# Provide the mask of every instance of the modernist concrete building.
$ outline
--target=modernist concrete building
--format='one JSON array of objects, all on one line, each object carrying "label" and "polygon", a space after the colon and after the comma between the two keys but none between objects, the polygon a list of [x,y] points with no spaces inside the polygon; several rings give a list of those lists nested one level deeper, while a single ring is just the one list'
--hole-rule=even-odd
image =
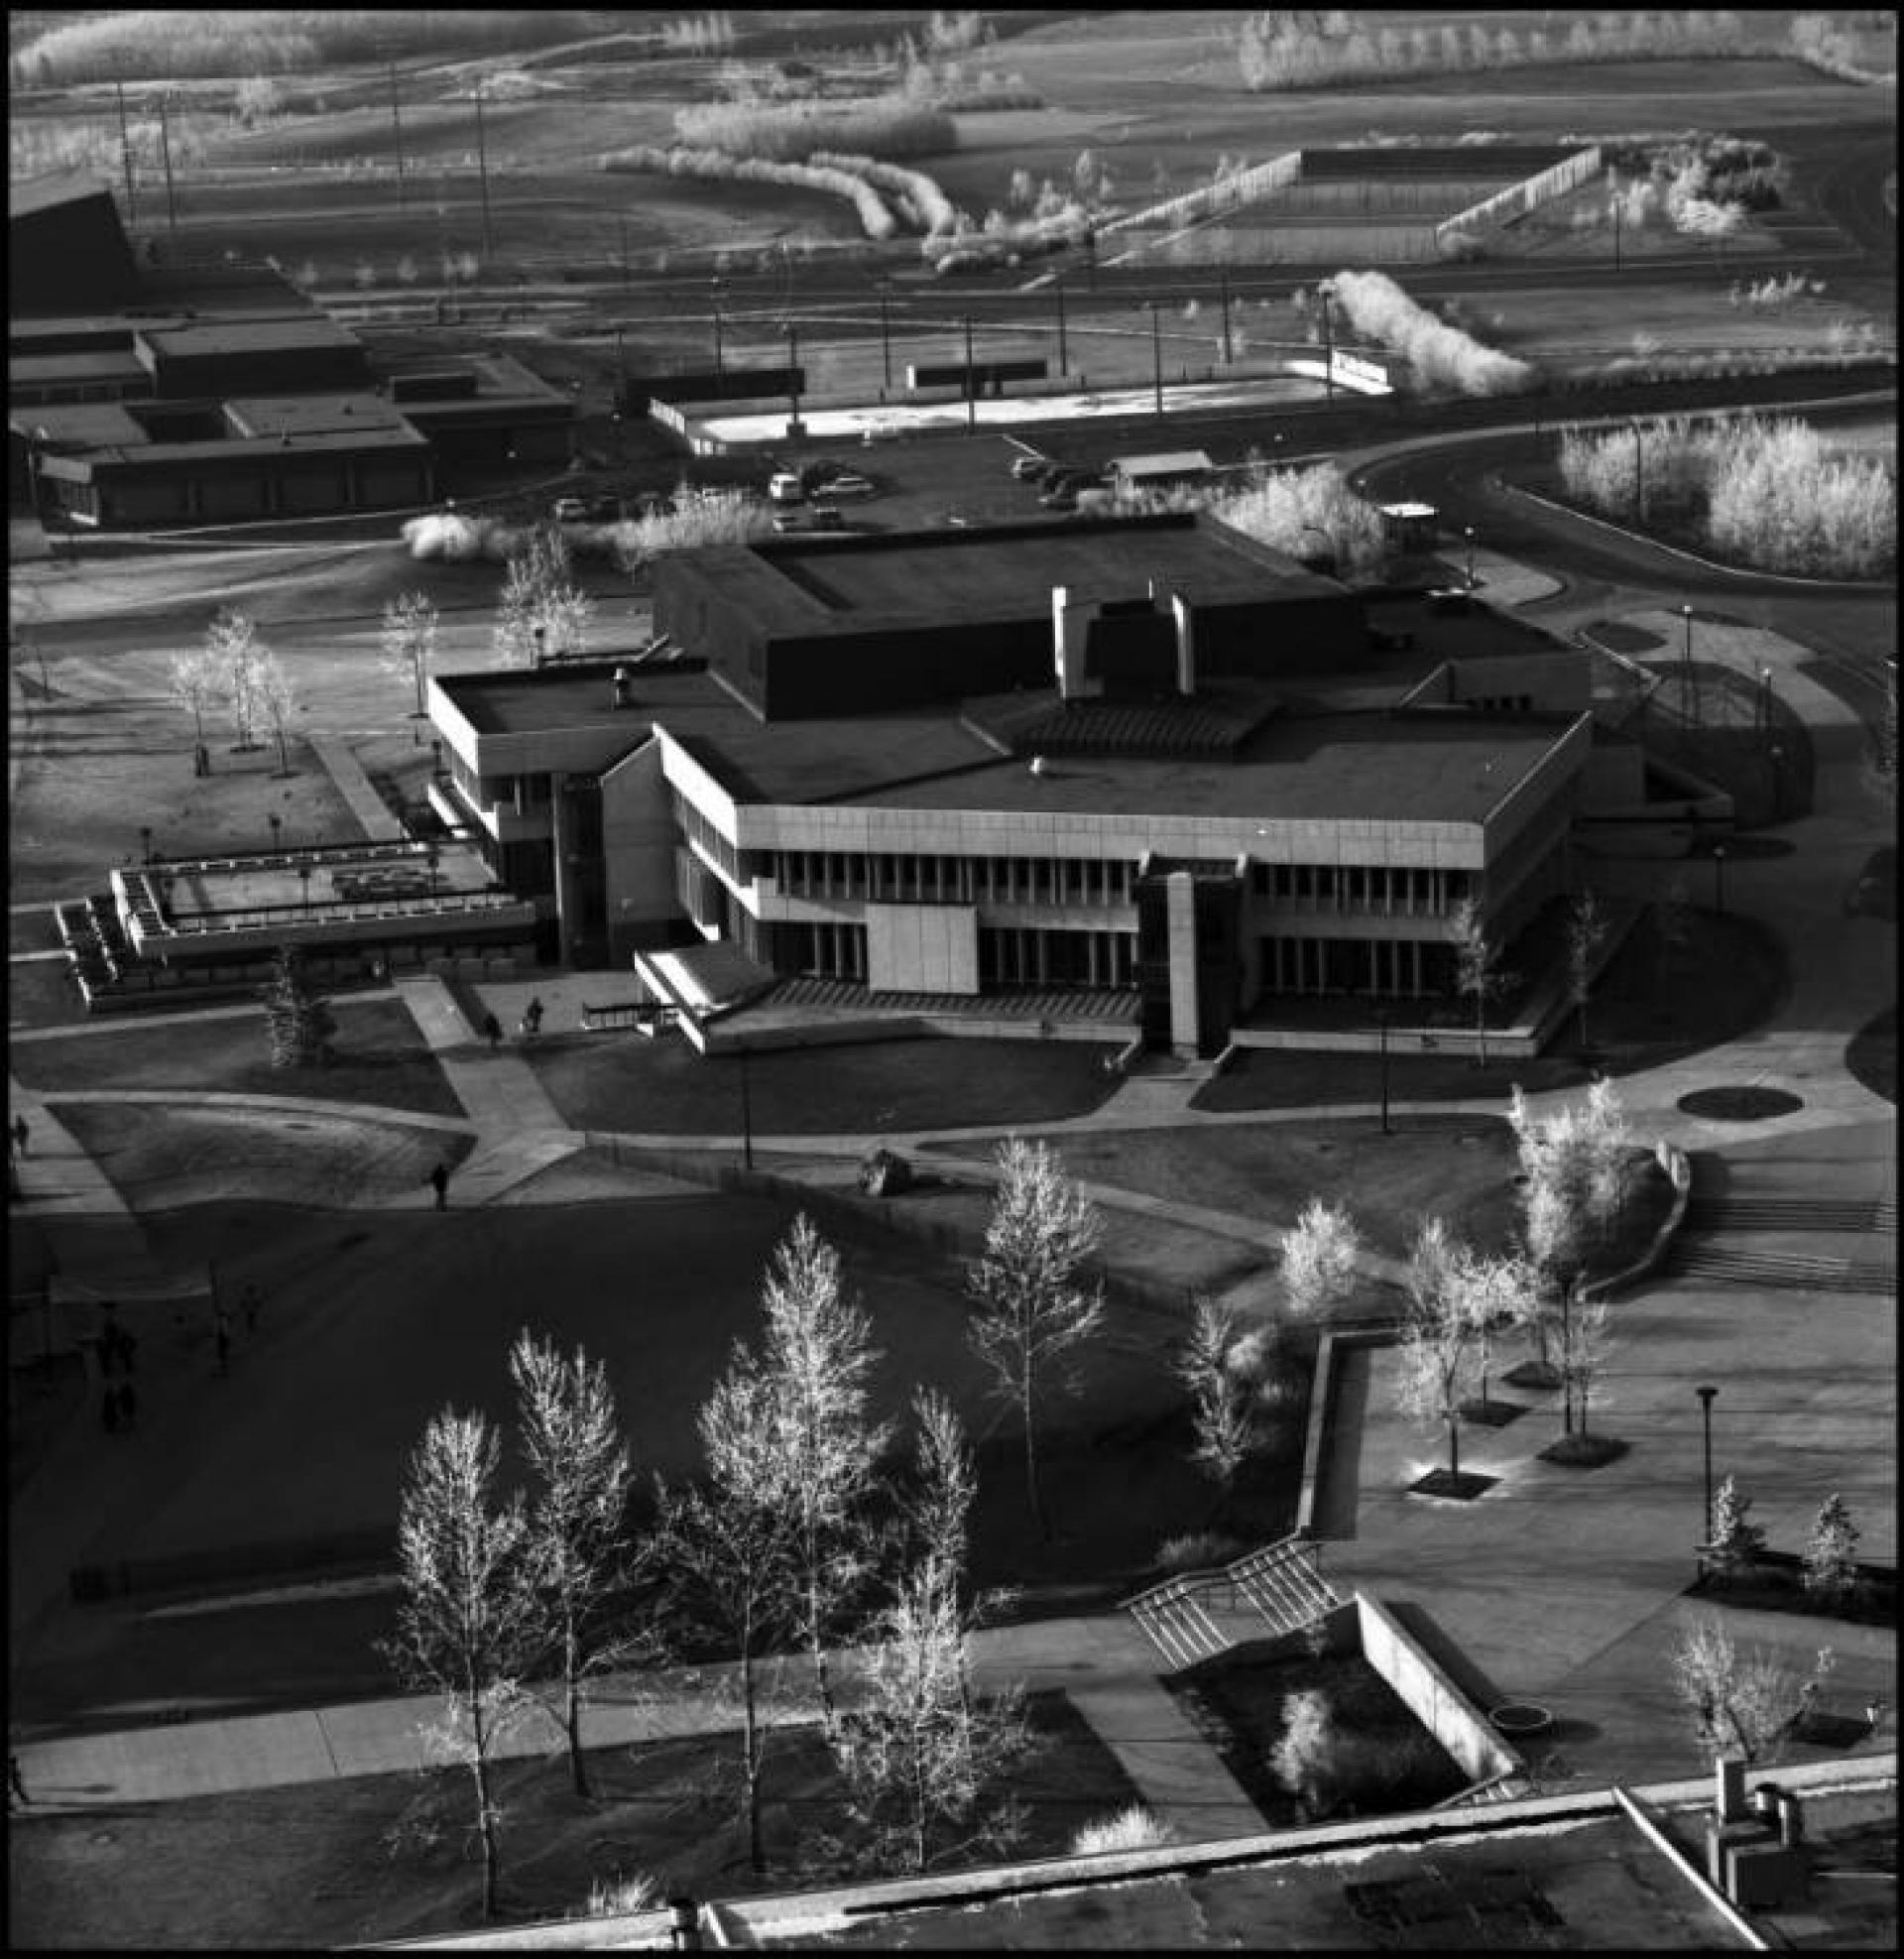
[{"label": "modernist concrete building", "polygon": [[684,932],[738,947],[769,973],[824,975],[882,993],[969,997],[1023,988],[1127,991],[1149,1040],[1210,1052],[1243,1015],[1280,997],[1330,993],[1425,1001],[1450,987],[1449,914],[1468,897],[1504,941],[1565,887],[1567,832],[1591,778],[1636,778],[1637,752],[1595,750],[1585,662],[1513,621],[1424,598],[1382,608],[1205,518],[1168,517],[832,540],[804,538],[689,554],[657,573],[654,619],[682,657],[436,677],[429,706],[448,764],[434,796],[440,814],[471,834],[504,885],[543,906],[565,958],[613,966]]},{"label": "modernist concrete building", "polygon": [[425,504],[436,495],[438,457],[453,464],[563,463],[571,448],[574,403],[505,355],[439,356],[375,374],[356,335],[322,313],[267,266],[140,264],[105,186],[80,176],[16,187],[11,202],[9,419],[10,490],[46,518],[87,528],[225,522]]}]

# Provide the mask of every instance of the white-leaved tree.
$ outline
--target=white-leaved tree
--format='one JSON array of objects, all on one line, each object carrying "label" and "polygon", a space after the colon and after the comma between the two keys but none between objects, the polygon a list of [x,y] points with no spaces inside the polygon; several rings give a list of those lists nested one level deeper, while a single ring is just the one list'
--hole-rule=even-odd
[{"label": "white-leaved tree", "polygon": [[1570,907],[1567,921],[1567,966],[1570,989],[1578,1017],[1578,1037],[1583,1049],[1588,1043],[1588,1011],[1596,955],[1608,930],[1608,921],[1605,911],[1592,889],[1581,891]]},{"label": "white-leaved tree", "polygon": [[517,1440],[529,1474],[525,1575],[539,1609],[544,1643],[561,1702],[554,1716],[566,1739],[574,1793],[586,1797],[590,1792],[580,1728],[587,1680],[648,1645],[618,1617],[635,1569],[628,1519],[632,1469],[605,1367],[579,1347],[566,1360],[552,1342],[537,1341],[525,1327],[512,1348],[508,1362],[517,1397]]},{"label": "white-leaved tree", "polygon": [[168,692],[171,698],[191,713],[194,723],[194,773],[202,773],[208,769],[208,754],[204,734],[204,714],[218,698],[220,683],[218,673],[211,653],[205,648],[179,650],[170,658],[167,673]]},{"label": "white-leaved tree", "polygon": [[256,749],[255,722],[258,706],[258,671],[265,649],[249,616],[230,608],[220,608],[207,631],[205,651],[217,679],[218,690],[233,717],[235,751],[245,754]]},{"label": "white-leaved tree", "polygon": [[1040,1408],[1050,1396],[1073,1388],[1078,1350],[1104,1323],[1102,1292],[1082,1282],[1083,1265],[1100,1240],[1101,1222],[1096,1208],[1047,1146],[1012,1137],[998,1149],[999,1179],[983,1257],[968,1268],[966,1287],[978,1306],[969,1327],[972,1349],[991,1377],[994,1395],[1018,1415],[1022,1428],[1027,1500],[1041,1535],[1050,1535],[1038,1486],[1037,1427]]},{"label": "white-leaved tree", "polygon": [[1675,1690],[1692,1715],[1697,1740],[1713,1759],[1736,1754],[1748,1763],[1777,1759],[1788,1737],[1816,1699],[1823,1681],[1836,1665],[1832,1648],[1818,1650],[1810,1679],[1804,1680],[1764,1649],[1741,1654],[1720,1616],[1704,1613],[1689,1625],[1669,1659]]},{"label": "white-leaved tree", "polygon": [[525,1707],[522,1678],[536,1652],[536,1607],[524,1580],[529,1530],[519,1497],[497,1505],[494,1494],[499,1452],[498,1435],[484,1416],[445,1409],[430,1421],[410,1463],[401,1499],[399,1529],[400,1596],[396,1631],[383,1650],[406,1684],[440,1696],[441,1718],[425,1735],[433,1750],[469,1771],[483,1863],[482,1906],[485,1917],[496,1916],[501,1870],[500,1809],[492,1784],[492,1762],[498,1740]]},{"label": "white-leaved tree", "polygon": [[1321,1320],[1353,1287],[1361,1246],[1361,1235],[1346,1207],[1326,1205],[1320,1198],[1311,1198],[1294,1227],[1279,1234],[1282,1282],[1286,1308],[1297,1319]]},{"label": "white-leaved tree", "polygon": [[302,710],[294,681],[279,656],[271,650],[262,650],[256,664],[253,682],[257,705],[270,729],[280,755],[280,777],[289,777],[291,773],[288,750],[290,731]]},{"label": "white-leaved tree", "polygon": [[880,1355],[871,1342],[869,1316],[845,1292],[839,1255],[801,1214],[774,1253],[762,1290],[766,1323],[761,1364],[778,1408],[776,1479],[790,1523],[797,1630],[810,1655],[821,1718],[830,1734],[836,1717],[826,1655],[827,1642],[875,1567],[872,1511],[876,1467],[891,1435],[891,1425],[871,1418],[869,1386]]},{"label": "white-leaved tree", "polygon": [[668,1574],[667,1605],[677,1620],[697,1633],[713,1633],[738,1661],[742,1806],[752,1868],[758,1873],[766,1869],[761,1782],[769,1732],[761,1717],[760,1659],[794,1624],[791,1556],[794,1526],[779,1479],[783,1450],[775,1389],[755,1356],[737,1342],[728,1367],[695,1421],[708,1471],[700,1484],[659,1491],[658,1566]]},{"label": "white-leaved tree", "polygon": [[1455,991],[1474,1002],[1478,1042],[1476,1066],[1487,1066],[1487,1010],[1488,1001],[1511,983],[1511,976],[1499,971],[1499,946],[1488,933],[1482,907],[1477,898],[1463,898],[1450,913],[1445,931],[1455,954]]},{"label": "white-leaved tree", "polygon": [[1176,1357],[1175,1370],[1190,1398],[1192,1426],[1191,1462],[1218,1485],[1220,1496],[1227,1495],[1253,1447],[1254,1426],[1249,1394],[1243,1392],[1228,1362],[1241,1330],[1236,1313],[1201,1295],[1196,1301],[1191,1326]]},{"label": "white-leaved tree", "polygon": [[1475,1358],[1474,1328],[1460,1282],[1464,1247],[1452,1237],[1440,1216],[1428,1216],[1420,1222],[1405,1271],[1406,1309],[1395,1389],[1397,1406],[1404,1415],[1443,1429],[1448,1440],[1448,1477],[1459,1480],[1462,1408]]},{"label": "white-leaved tree", "polygon": [[584,655],[593,604],[573,582],[571,551],[558,524],[544,524],[531,530],[522,548],[510,556],[493,632],[493,646],[499,665],[531,667],[539,659],[572,659]]},{"label": "white-leaved tree", "polygon": [[381,648],[384,667],[411,688],[414,743],[421,744],[421,722],[427,718],[425,687],[434,659],[439,626],[437,610],[433,602],[422,592],[408,592],[386,603],[381,632]]}]

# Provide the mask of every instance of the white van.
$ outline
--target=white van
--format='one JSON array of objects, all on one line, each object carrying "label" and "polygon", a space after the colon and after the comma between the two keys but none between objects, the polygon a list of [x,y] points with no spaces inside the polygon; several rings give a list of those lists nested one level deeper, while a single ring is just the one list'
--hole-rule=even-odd
[{"label": "white van", "polygon": [[768,489],[769,501],[777,504],[796,504],[805,500],[799,475],[789,471],[778,471],[771,477]]}]

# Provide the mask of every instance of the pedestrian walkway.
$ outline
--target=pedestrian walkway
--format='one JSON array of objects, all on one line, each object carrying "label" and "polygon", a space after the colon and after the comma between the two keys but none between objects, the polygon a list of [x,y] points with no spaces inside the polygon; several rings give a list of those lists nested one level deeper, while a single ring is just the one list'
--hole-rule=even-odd
[{"label": "pedestrian walkway", "polygon": [[309,747],[330,778],[369,841],[405,841],[408,832],[369,781],[352,748],[339,736],[313,732],[306,735]]}]

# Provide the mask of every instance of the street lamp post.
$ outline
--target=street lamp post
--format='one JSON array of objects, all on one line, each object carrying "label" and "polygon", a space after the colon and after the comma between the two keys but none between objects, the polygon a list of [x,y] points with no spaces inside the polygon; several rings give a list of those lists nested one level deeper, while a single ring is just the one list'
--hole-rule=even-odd
[{"label": "street lamp post", "polygon": [[280,845],[282,826],[282,815],[271,811],[268,815],[268,822],[271,830],[273,851],[277,851]]},{"label": "street lamp post", "polygon": [[1058,373],[1061,379],[1068,371],[1068,356],[1064,292],[1062,274],[1054,277],[1054,290],[1056,305]]},{"label": "street lamp post", "polygon": [[1714,1494],[1712,1443],[1712,1404],[1719,1391],[1716,1386],[1704,1385],[1696,1390],[1702,1408],[1704,1443],[1704,1479],[1705,1519],[1704,1541],[1708,1544],[1712,1542]]},{"label": "street lamp post", "polygon": [[712,324],[715,372],[718,383],[724,381],[723,313],[721,281],[717,277],[710,282],[712,298]]},{"label": "street lamp post", "polygon": [[788,435],[792,438],[798,434],[800,382],[797,328],[797,321],[788,320],[786,328],[789,345],[788,381],[790,408]]},{"label": "street lamp post", "polygon": [[976,429],[976,384],[972,332],[972,317],[968,312],[963,318],[965,352],[965,365],[964,369],[968,427],[969,431]]},{"label": "street lamp post", "polygon": [[1715,870],[1715,891],[1716,911],[1721,915],[1725,914],[1724,869],[1726,853],[1724,843],[1715,843],[1713,851],[1713,858]]},{"label": "street lamp post", "polygon": [[890,282],[883,278],[880,283],[879,298],[881,327],[883,374],[883,390],[889,394],[892,385],[890,332]]},{"label": "street lamp post", "polygon": [[1219,267],[1221,300],[1223,356],[1226,367],[1234,363],[1231,323],[1231,303],[1227,267]]},{"label": "street lamp post", "polygon": [[1689,603],[1681,607],[1684,626],[1682,669],[1682,715],[1697,723],[1697,698],[1694,686],[1692,654],[1693,638],[1693,608]]},{"label": "street lamp post", "polygon": [[309,918],[309,907],[308,890],[312,867],[307,857],[299,863],[298,869],[301,891],[301,911],[304,918]]},{"label": "street lamp post", "polygon": [[739,1047],[741,1070],[740,1076],[743,1124],[744,1168],[751,1172],[754,1166],[752,1138],[751,1093],[748,1045],[743,1041]]},{"label": "street lamp post", "polygon": [[1322,308],[1325,370],[1325,398],[1332,402],[1334,390],[1333,365],[1333,329],[1332,308],[1335,293],[1334,284],[1325,280],[1318,285],[1317,292]]},{"label": "street lamp post", "polygon": [[1385,1008],[1378,1008],[1376,1014],[1378,1039],[1380,1089],[1380,1113],[1381,1133],[1385,1136],[1392,1135],[1389,1113],[1389,1011]]},{"label": "street lamp post", "polygon": [[142,853],[142,863],[149,865],[153,860],[152,844],[153,830],[150,825],[141,825],[140,830]]},{"label": "street lamp post", "polygon": [[424,855],[428,878],[428,894],[432,902],[436,894],[436,884],[440,853],[436,845],[431,844]]},{"label": "street lamp post", "polygon": [[1160,419],[1164,413],[1161,371],[1161,347],[1158,309],[1160,302],[1146,301],[1139,304],[1149,309],[1152,326],[1153,356],[1153,392],[1154,412]]},{"label": "street lamp post", "polygon": [[1783,818],[1783,768],[1785,757],[1783,747],[1775,743],[1769,749],[1773,814],[1775,821]]},{"label": "street lamp post", "polygon": [[1772,674],[1769,667],[1761,667],[1759,673],[1758,722],[1763,733],[1769,736],[1772,726]]},{"label": "street lamp post", "polygon": [[1465,528],[1466,553],[1466,581],[1468,590],[1472,592],[1476,586],[1474,549],[1475,551],[1475,532],[1471,525]]}]

